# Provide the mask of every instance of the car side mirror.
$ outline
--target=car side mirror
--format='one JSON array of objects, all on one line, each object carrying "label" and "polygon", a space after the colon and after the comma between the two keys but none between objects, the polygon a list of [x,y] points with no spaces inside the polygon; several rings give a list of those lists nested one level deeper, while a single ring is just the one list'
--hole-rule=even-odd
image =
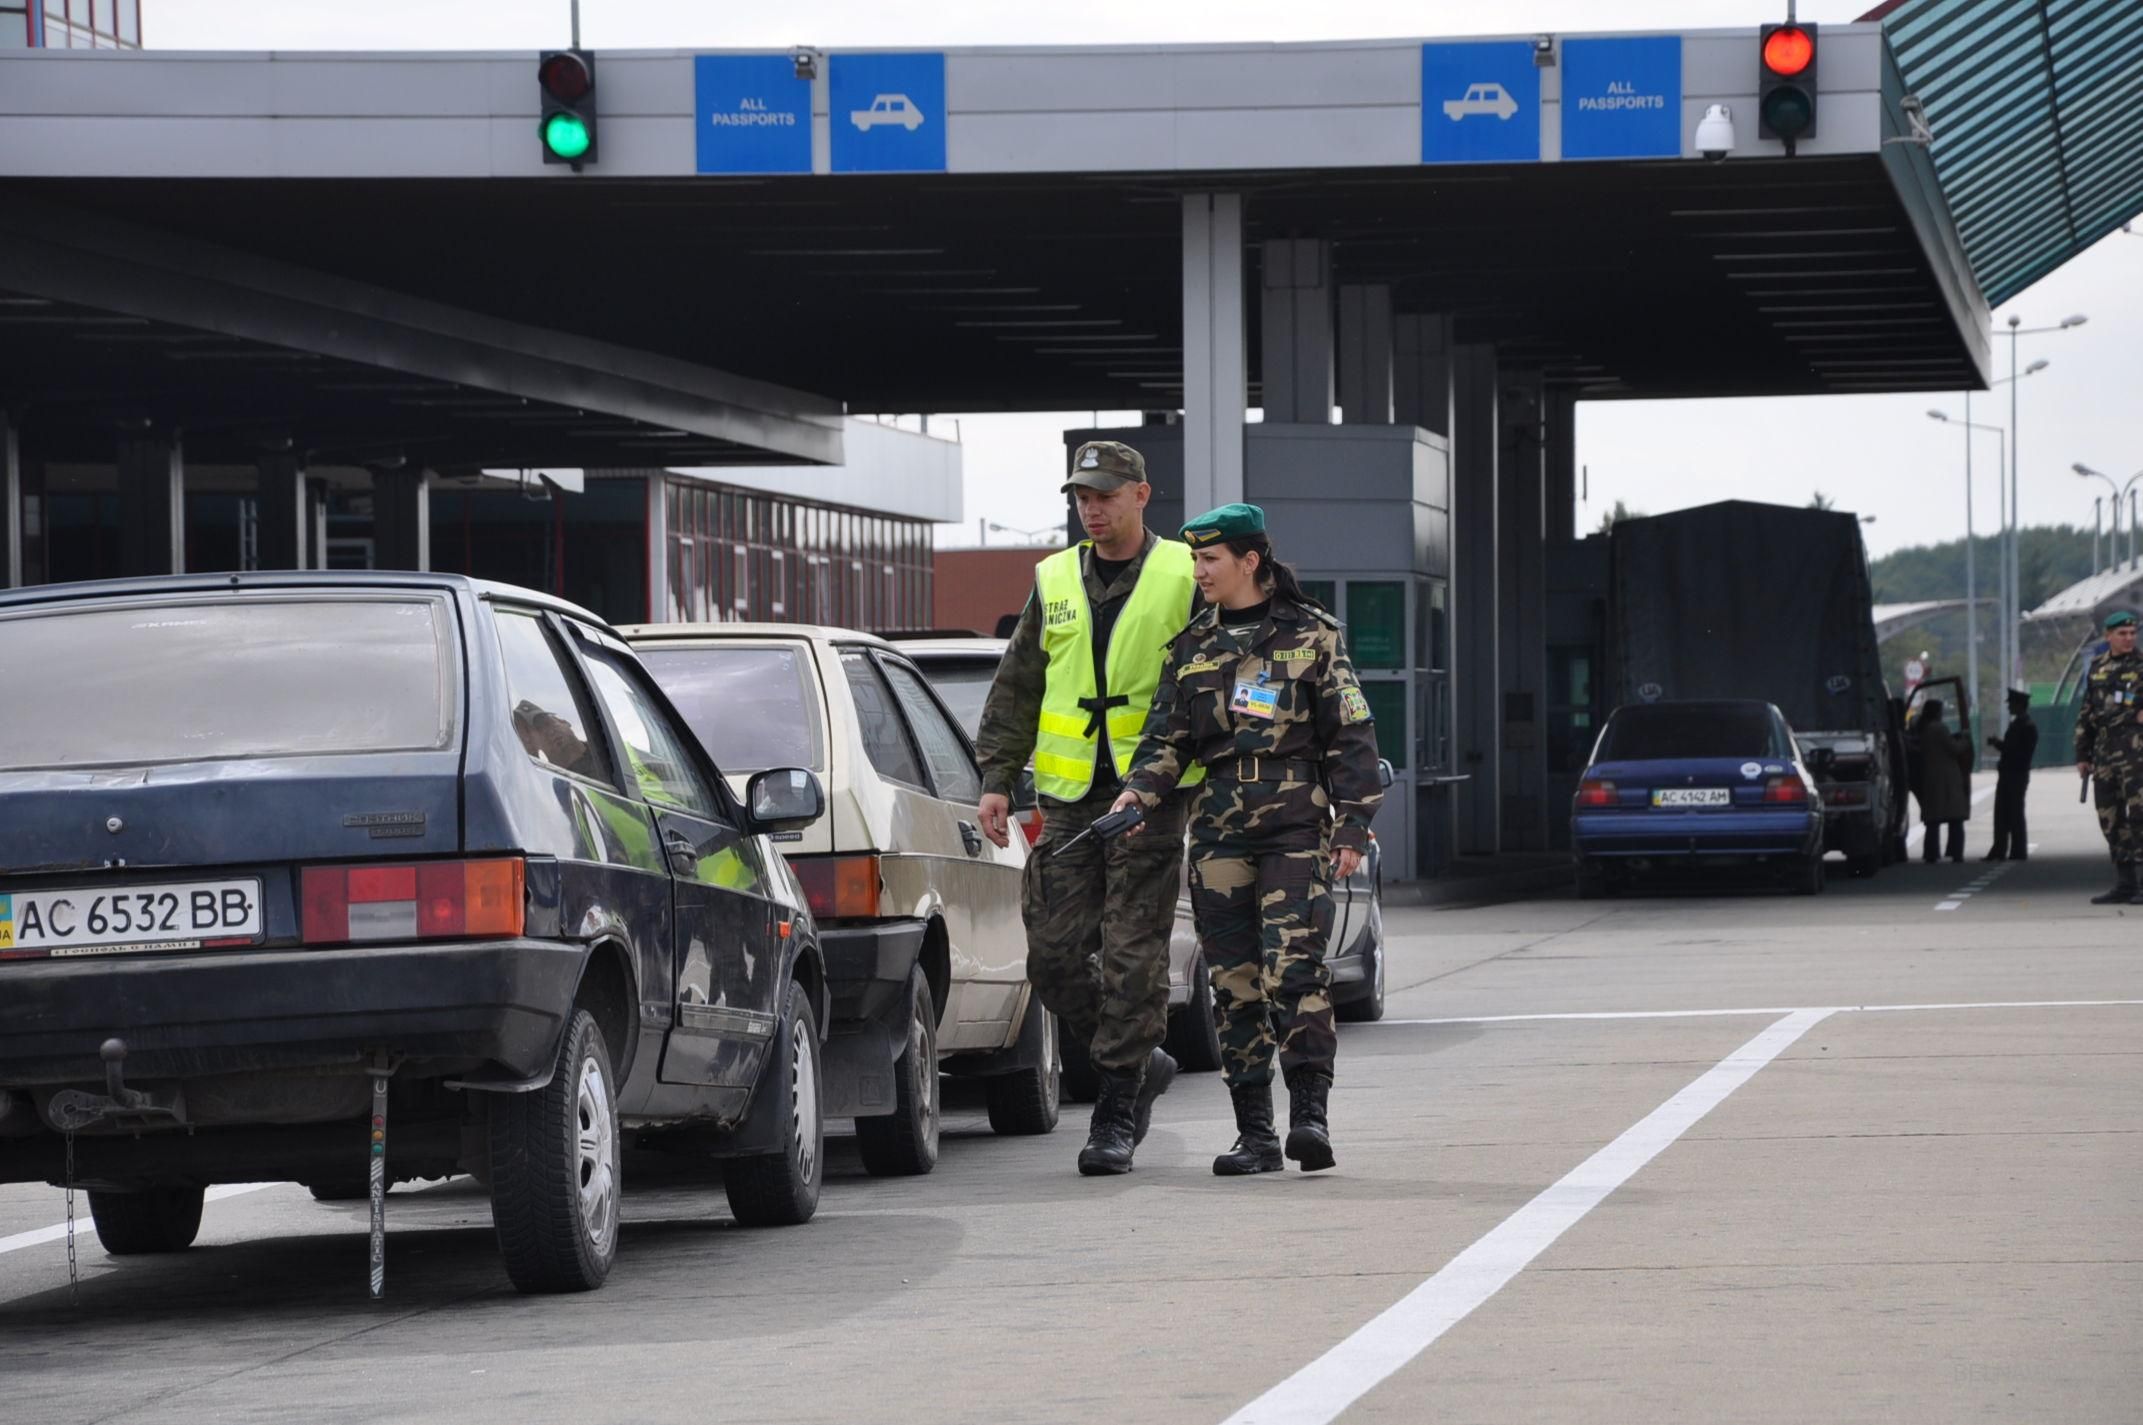
[{"label": "car side mirror", "polygon": [[1380,787],[1387,789],[1392,786],[1395,779],[1393,764],[1387,759],[1381,758],[1378,761],[1378,777]]},{"label": "car side mirror", "polygon": [[824,815],[825,799],[821,784],[812,772],[798,767],[765,770],[752,776],[747,785],[746,804],[752,832],[800,831]]},{"label": "car side mirror", "polygon": [[1034,774],[1030,767],[1022,771],[1012,790],[1011,803],[1013,809],[1020,811],[1032,810],[1038,806],[1038,797]]}]

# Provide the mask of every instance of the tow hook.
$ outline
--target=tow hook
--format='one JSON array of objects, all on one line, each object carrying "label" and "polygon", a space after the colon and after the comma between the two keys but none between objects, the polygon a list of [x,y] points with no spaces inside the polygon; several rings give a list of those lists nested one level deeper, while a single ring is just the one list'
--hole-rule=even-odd
[{"label": "tow hook", "polygon": [[46,1116],[60,1131],[72,1133],[103,1125],[144,1127],[160,1123],[181,1124],[185,1121],[183,1101],[175,1090],[168,1102],[161,1102],[144,1092],[129,1088],[124,1081],[124,1064],[129,1052],[125,1040],[114,1036],[101,1043],[99,1054],[104,1066],[105,1093],[101,1095],[78,1089],[59,1090],[51,1097]]}]

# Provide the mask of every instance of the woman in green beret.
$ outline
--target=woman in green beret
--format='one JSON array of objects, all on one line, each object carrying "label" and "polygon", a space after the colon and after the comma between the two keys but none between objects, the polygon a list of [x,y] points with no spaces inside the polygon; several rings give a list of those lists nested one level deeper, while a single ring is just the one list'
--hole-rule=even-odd
[{"label": "woman in green beret", "polygon": [[1336,619],[1305,594],[1292,569],[1275,559],[1259,507],[1231,503],[1183,526],[1205,605],[1173,644],[1119,807],[1155,807],[1194,763],[1208,770],[1192,811],[1189,835],[1193,907],[1211,981],[1223,1063],[1239,1129],[1235,1147],[1214,1160],[1214,1173],[1227,1176],[1277,1171],[1284,1167],[1270,1089],[1276,1059],[1290,1092],[1290,1122],[1284,1153],[1310,1172],[1334,1165],[1327,1116],[1336,1040],[1325,955],[1333,917],[1331,887],[1360,865],[1381,793],[1373,723]]}]

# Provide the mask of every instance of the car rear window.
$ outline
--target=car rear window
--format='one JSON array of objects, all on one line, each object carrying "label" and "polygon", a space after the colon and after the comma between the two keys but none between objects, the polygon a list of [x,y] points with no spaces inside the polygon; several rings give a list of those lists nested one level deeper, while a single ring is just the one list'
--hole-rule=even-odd
[{"label": "car rear window", "polygon": [[804,648],[790,645],[705,648],[641,647],[638,652],[649,672],[680,711],[717,766],[724,774],[741,774],[788,766],[824,770],[818,701]]},{"label": "car rear window", "polygon": [[949,710],[971,738],[978,736],[981,714],[998,666],[995,660],[933,658],[919,656],[914,659]]},{"label": "car rear window", "polygon": [[1724,705],[1661,706],[1632,706],[1619,710],[1610,721],[1596,759],[1626,761],[1714,757],[1753,757],[1780,758],[1791,754],[1782,744],[1774,722],[1767,708]]},{"label": "car rear window", "polygon": [[335,598],[277,600],[251,599],[62,609],[0,618],[0,666],[9,669],[6,717],[0,720],[0,770],[151,764],[447,748],[455,734],[456,677],[450,617],[440,600]]}]

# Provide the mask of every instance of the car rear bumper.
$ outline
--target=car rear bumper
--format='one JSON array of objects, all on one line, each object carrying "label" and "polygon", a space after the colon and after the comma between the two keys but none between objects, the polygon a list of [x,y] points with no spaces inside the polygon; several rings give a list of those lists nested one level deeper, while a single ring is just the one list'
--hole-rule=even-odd
[{"label": "car rear bumper", "polygon": [[928,925],[920,919],[900,919],[853,925],[820,925],[819,941],[827,975],[834,1024],[882,1020],[898,1024],[904,1032],[907,1007],[902,997],[911,968],[918,962]]},{"label": "car rear bumper", "polygon": [[1619,857],[1802,856],[1814,855],[1820,845],[1822,822],[1820,814],[1806,810],[1774,811],[1667,811],[1649,808],[1640,811],[1583,813],[1572,817],[1572,846],[1578,855]]},{"label": "car rear bumper", "polygon": [[0,1087],[102,1082],[100,1045],[114,1035],[126,1041],[125,1076],[131,1082],[277,1070],[355,1066],[382,1049],[409,1064],[436,1064],[452,1072],[494,1064],[514,1078],[533,1077],[550,1066],[561,1024],[574,999],[587,953],[582,946],[557,942],[515,939],[461,944],[243,951],[148,958],[40,960],[0,964]]}]

